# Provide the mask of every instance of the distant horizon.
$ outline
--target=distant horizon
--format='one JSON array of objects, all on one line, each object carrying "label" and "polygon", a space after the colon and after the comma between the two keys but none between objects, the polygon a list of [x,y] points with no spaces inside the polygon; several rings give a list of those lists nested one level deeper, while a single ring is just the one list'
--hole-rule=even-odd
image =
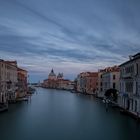
[{"label": "distant horizon", "polygon": [[[77,76],[79,74],[82,72],[98,72],[98,70],[103,69],[107,67],[110,67],[115,66],[116,64],[103,67],[92,70],[92,69],[87,70],[79,71],[79,73],[74,74],[68,73],[66,76],[65,73],[62,71],[55,71],[55,70],[54,68],[50,68],[50,71],[46,71],[46,73],[44,72],[41,73],[41,72],[37,74],[36,72],[34,75],[34,72],[30,71],[29,72],[28,69],[25,68],[27,67],[22,67],[22,64],[18,63],[18,60],[12,59],[14,60],[8,59],[5,60],[7,61],[17,61],[19,67],[24,69],[27,70],[28,72],[28,74],[29,78],[28,76],[29,83],[36,83],[40,82],[38,81],[43,82],[43,80],[48,79],[48,76],[52,69],[53,69],[55,74],[57,75],[59,73],[63,73],[64,77],[64,79],[68,79],[74,81],[74,80]],[[127,59],[125,60],[128,61],[129,61],[129,57],[134,55],[140,52],[137,52],[134,54],[129,55]],[[125,62],[125,61],[119,64],[117,64],[117,66],[118,66],[123,63]],[[5,59],[0,58],[0,59],[4,60]],[[46,75],[46,79],[45,77]]]},{"label": "distant horizon", "polygon": [[110,0],[106,1],[98,0],[73,0],[69,1],[63,0],[32,0],[28,1],[22,0],[0,0],[0,55],[3,60],[17,60],[20,67],[26,69],[29,73],[29,80],[32,82],[37,82],[47,78],[48,74],[53,67],[56,73],[63,72],[66,79],[73,80],[80,72],[87,71],[98,71],[98,69],[121,64],[129,59],[129,55],[133,55],[140,52],[140,20],[139,16],[140,10],[140,1],[138,0],[133,1],[131,0],[124,1],[120,0]]}]

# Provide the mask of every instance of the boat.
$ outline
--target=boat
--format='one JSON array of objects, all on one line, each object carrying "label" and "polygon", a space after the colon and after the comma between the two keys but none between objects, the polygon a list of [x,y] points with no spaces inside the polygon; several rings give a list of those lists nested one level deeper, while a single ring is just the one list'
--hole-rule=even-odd
[{"label": "boat", "polygon": [[36,89],[32,87],[28,87],[28,89],[27,93],[30,94],[34,94],[36,90]]},{"label": "boat", "polygon": [[0,112],[8,111],[8,104],[0,104]]}]

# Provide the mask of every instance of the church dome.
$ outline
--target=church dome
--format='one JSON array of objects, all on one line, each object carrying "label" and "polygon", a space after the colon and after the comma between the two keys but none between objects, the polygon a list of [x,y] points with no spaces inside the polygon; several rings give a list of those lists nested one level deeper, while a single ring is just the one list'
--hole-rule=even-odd
[{"label": "church dome", "polygon": [[49,75],[49,77],[53,77],[56,76],[56,75],[53,70],[54,69],[52,69]]}]

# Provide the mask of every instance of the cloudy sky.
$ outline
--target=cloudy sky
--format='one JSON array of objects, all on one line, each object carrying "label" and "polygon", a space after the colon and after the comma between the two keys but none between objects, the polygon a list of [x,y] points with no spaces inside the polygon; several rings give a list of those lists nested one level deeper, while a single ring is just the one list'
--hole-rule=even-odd
[{"label": "cloudy sky", "polygon": [[140,0],[0,0],[0,59],[17,60],[19,64],[22,68],[26,68],[29,72],[31,81],[37,81],[46,78],[52,67],[56,73],[63,71],[65,78],[73,79],[79,72],[86,71],[95,71],[102,68],[119,64],[127,60],[129,55],[140,52]]}]

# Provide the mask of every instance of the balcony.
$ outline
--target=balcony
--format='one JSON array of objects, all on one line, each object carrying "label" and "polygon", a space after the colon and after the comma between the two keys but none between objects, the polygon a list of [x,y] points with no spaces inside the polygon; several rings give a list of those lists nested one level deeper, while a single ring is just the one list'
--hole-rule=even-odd
[{"label": "balcony", "polygon": [[125,79],[129,78],[133,78],[134,76],[134,74],[132,73],[124,73],[126,74],[121,74],[121,78],[127,78]]}]

